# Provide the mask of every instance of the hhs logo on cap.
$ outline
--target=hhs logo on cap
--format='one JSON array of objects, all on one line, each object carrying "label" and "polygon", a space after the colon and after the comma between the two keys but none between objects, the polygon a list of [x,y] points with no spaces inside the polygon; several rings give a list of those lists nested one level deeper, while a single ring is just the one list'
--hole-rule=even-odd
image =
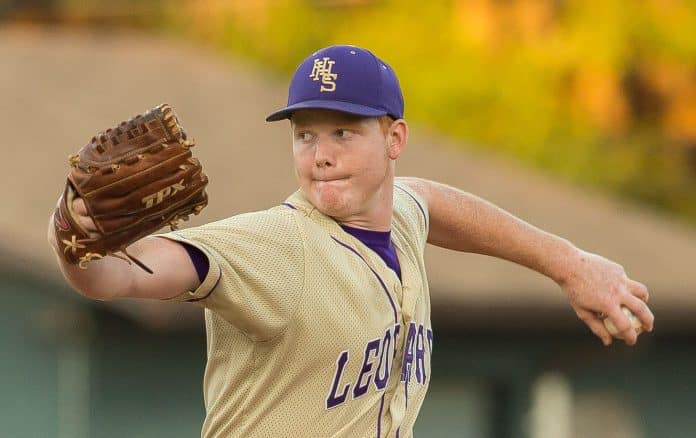
[{"label": "hhs logo on cap", "polygon": [[[303,60],[297,68],[290,82],[287,106],[268,115],[266,121],[275,121],[292,118],[293,112],[304,109],[324,109],[348,113],[363,117],[377,117],[388,115],[395,119],[403,119],[404,103],[397,77],[391,67],[368,50],[349,45],[337,45],[320,49]],[[340,76],[340,86],[337,84]]]},{"label": "hhs logo on cap", "polygon": [[334,81],[338,78],[338,73],[332,73],[332,69],[335,62],[328,57],[322,57],[324,58],[314,60],[313,67],[309,77],[316,81],[318,81],[321,76],[322,84],[319,92],[325,92],[323,91],[332,92],[336,90],[336,84]]}]

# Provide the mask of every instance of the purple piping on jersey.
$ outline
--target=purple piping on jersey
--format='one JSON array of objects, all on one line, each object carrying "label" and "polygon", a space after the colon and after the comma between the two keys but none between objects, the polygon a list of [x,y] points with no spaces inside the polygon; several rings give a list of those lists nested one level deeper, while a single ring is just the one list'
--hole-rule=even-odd
[{"label": "purple piping on jersey", "polygon": [[398,427],[396,433],[396,438],[399,438],[400,427]]},{"label": "purple piping on jersey", "polygon": [[381,438],[381,420],[383,411],[384,403],[384,392],[381,398],[380,405],[380,406],[377,424],[377,438]]},{"label": "purple piping on jersey", "polygon": [[286,206],[292,209],[297,210],[297,208],[291,204],[289,203],[284,202],[284,203],[280,204]]},{"label": "purple piping on jersey", "polygon": [[198,301],[203,300],[209,297],[216,288],[220,281],[222,276],[222,270],[220,270],[218,277],[215,283],[208,293],[204,296],[196,299],[191,300],[188,302],[194,302]]},{"label": "purple piping on jersey", "polygon": [[356,250],[332,236],[332,237],[337,243],[346,248],[352,252],[356,255],[363,261],[376,277],[378,280],[389,300],[393,310],[394,318],[396,324],[398,321],[397,317],[397,313],[394,302],[385,284],[379,275]]},{"label": "purple piping on jersey", "polygon": [[401,190],[414,200],[419,208],[423,216],[425,221],[426,227],[427,229],[428,222],[427,217],[423,208],[418,200],[409,192],[403,188],[397,185],[395,185],[395,187],[400,189]]}]

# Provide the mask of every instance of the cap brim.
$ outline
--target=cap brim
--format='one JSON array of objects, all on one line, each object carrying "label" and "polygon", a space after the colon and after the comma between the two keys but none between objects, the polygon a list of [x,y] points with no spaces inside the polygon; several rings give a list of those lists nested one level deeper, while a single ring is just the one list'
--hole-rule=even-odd
[{"label": "cap brim", "polygon": [[311,100],[302,102],[288,106],[267,116],[266,121],[269,122],[282,120],[290,118],[293,112],[302,109],[328,109],[366,117],[379,117],[387,114],[387,111],[361,105],[346,102],[321,100]]}]

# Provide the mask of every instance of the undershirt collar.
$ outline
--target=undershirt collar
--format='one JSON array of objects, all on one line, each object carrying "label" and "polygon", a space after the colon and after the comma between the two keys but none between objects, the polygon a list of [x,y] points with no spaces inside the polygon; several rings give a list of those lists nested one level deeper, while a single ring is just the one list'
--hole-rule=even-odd
[{"label": "undershirt collar", "polygon": [[343,230],[359,240],[379,255],[387,265],[391,269],[395,272],[401,281],[401,273],[400,264],[394,247],[390,237],[392,231],[375,231],[356,228],[344,225],[340,225]]}]

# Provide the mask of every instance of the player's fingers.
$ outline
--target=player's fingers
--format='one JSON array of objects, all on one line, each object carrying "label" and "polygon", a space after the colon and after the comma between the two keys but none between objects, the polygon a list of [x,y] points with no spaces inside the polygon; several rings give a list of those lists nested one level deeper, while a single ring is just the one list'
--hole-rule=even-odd
[{"label": "player's fingers", "polygon": [[628,278],[627,282],[627,286],[632,295],[637,297],[646,303],[648,302],[649,298],[649,291],[645,285],[637,281]]},{"label": "player's fingers", "polygon": [[79,219],[80,225],[86,230],[90,232],[98,231],[95,224],[90,217],[82,217],[82,215]]},{"label": "player's fingers", "polygon": [[98,231],[96,225],[92,219],[88,216],[79,216],[77,219],[81,227],[86,231],[90,233],[93,233]]},{"label": "player's fingers", "polygon": [[627,297],[627,298],[624,304],[638,319],[641,323],[642,330],[649,332],[653,331],[654,317],[652,312],[645,302],[641,300],[637,297],[633,296],[634,297]]},{"label": "player's fingers", "polygon": [[576,311],[577,315],[603,343],[606,347],[612,344],[613,338],[604,325],[601,319],[594,313],[586,310],[581,309]]},{"label": "player's fingers", "polygon": [[75,214],[74,218],[85,231],[92,233],[98,231],[96,225],[92,219],[88,214],[86,206],[82,198],[78,198],[73,201],[73,211]]},{"label": "player's fingers", "polygon": [[81,216],[87,216],[87,209],[83,199],[82,198],[78,198],[74,200],[73,201],[72,208],[75,213]]},{"label": "player's fingers", "polygon": [[637,340],[637,333],[628,317],[623,312],[619,306],[616,306],[608,312],[607,316],[613,324],[617,331],[616,337],[623,339],[626,344],[631,346],[636,344]]}]

